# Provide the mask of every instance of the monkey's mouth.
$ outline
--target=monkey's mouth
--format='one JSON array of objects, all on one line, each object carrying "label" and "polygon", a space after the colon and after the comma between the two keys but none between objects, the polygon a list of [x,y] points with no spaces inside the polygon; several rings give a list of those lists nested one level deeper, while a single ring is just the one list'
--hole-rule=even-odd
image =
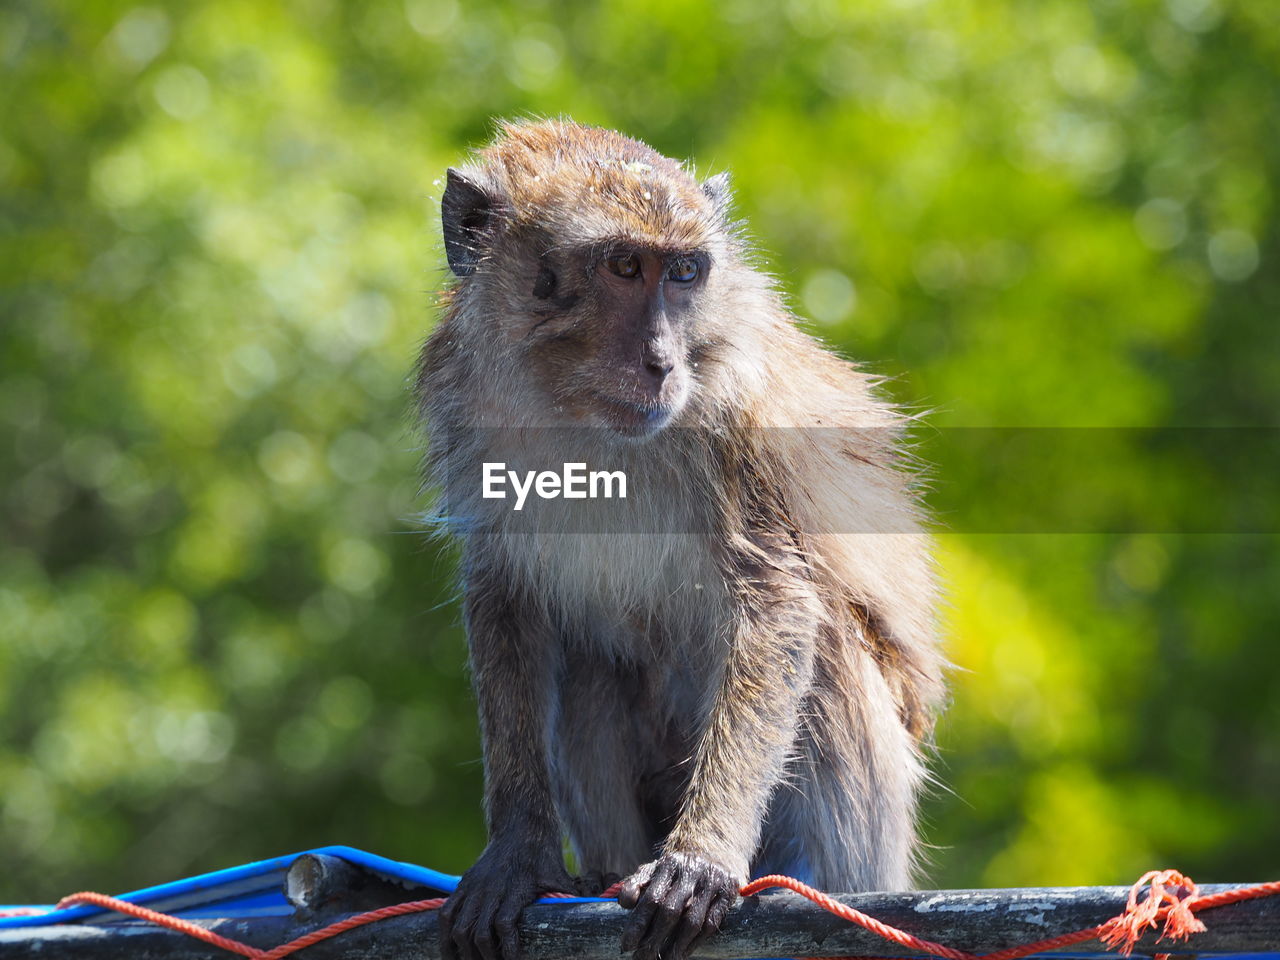
[{"label": "monkey's mouth", "polygon": [[621,400],[596,393],[595,401],[605,423],[615,432],[630,439],[641,439],[655,434],[669,423],[678,411],[680,404],[653,401],[647,402],[634,402]]}]

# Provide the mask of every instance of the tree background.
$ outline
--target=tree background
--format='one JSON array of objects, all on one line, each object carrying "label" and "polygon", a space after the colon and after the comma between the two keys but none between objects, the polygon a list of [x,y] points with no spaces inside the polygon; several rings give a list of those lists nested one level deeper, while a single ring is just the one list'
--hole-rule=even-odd
[{"label": "tree background", "polygon": [[[436,207],[443,171],[491,134],[493,117],[561,114],[621,129],[710,173],[731,168],[741,211],[799,314],[839,349],[887,375],[896,398],[932,410],[921,450],[956,426],[1095,429],[1084,455],[979,461],[940,443],[934,495],[960,518],[941,539],[955,700],[939,731],[941,787],[926,804],[932,885],[1126,883],[1147,867],[1175,865],[1204,882],[1280,876],[1280,525],[1258,516],[1278,500],[1267,476],[1243,515],[1197,444],[1153,451],[1138,428],[1275,428],[1280,402],[1280,135],[1280,26],[1272,0],[659,1],[639,5],[438,0],[207,0],[146,4],[18,1],[0,8],[0,857],[0,902],[49,901],[74,888],[119,891],[324,843],[348,843],[457,873],[482,849],[479,747],[447,550],[416,529],[418,438],[406,382],[443,279]],[[1067,491],[1090,509],[1028,532],[985,521],[1012,493]],[[1166,512],[1111,526],[1092,509],[1123,491],[1140,507],[1153,497]],[[1229,516],[1206,531],[1179,526],[1180,511],[1210,504]],[[1255,458],[1239,455],[1228,479],[1257,475]]]}]

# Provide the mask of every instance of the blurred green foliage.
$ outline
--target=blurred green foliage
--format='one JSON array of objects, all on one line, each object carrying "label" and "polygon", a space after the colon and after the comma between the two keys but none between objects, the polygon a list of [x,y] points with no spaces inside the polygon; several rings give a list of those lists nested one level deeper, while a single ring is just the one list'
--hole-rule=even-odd
[{"label": "blurred green foliage", "polygon": [[[50,900],[71,889],[121,890],[321,843],[344,842],[459,872],[481,849],[480,762],[448,552],[415,530],[417,445],[405,384],[443,277],[435,205],[444,168],[489,135],[493,117],[561,113],[624,130],[709,172],[732,169],[742,212],[800,313],[841,350],[889,376],[899,399],[934,408],[934,426],[1275,426],[1280,403],[1280,27],[1273,0],[784,0],[609,4],[435,0],[216,0],[144,4],[31,1],[0,8],[0,836],[0,902]],[[935,885],[1125,883],[1146,867],[1177,865],[1204,882],[1280,876],[1280,561],[1271,535],[1115,534],[944,536],[955,702],[940,730],[939,788],[926,809]],[[945,462],[936,473],[951,502],[982,503],[984,488]],[[1082,474],[1129,470],[1140,450],[1075,465]],[[1024,479],[1032,487],[1070,483],[1057,467]],[[1171,464],[1172,494],[1197,496],[1177,481],[1197,465]]]}]

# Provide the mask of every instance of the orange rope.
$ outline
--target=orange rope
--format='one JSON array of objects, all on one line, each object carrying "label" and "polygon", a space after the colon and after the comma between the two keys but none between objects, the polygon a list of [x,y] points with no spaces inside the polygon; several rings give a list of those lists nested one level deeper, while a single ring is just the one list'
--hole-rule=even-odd
[{"label": "orange rope", "polygon": [[[804,896],[827,911],[859,925],[891,942],[949,960],[1016,960],[1040,952],[1058,949],[1096,938],[1128,957],[1146,929],[1155,927],[1161,919],[1165,924],[1158,941],[1167,938],[1184,940],[1207,928],[1192,914],[1196,911],[1251,899],[1280,895],[1280,880],[1201,896],[1198,887],[1176,870],[1148,872],[1132,886],[1125,911],[1102,924],[982,955],[973,954],[917,937],[845,905],[826,894],[790,877],[775,875],[760,878],[742,887],[741,894],[746,897],[771,887],[784,887]],[[1139,903],[1138,896],[1149,883],[1149,896]]]},{"label": "orange rope", "polygon": [[[1194,914],[1199,911],[1251,899],[1280,895],[1280,880],[1208,895],[1200,894],[1198,886],[1175,870],[1147,872],[1131,889],[1125,911],[1105,923],[980,956],[920,938],[845,905],[826,894],[795,879],[773,874],[748,883],[739,892],[745,897],[776,886],[790,889],[826,910],[893,943],[947,960],[1018,960],[1032,954],[1096,939],[1128,956],[1146,930],[1165,924],[1158,941],[1166,938],[1185,940],[1206,928]],[[266,951],[220,935],[190,921],[98,893],[82,892],[63,897],[56,908],[88,903],[169,928],[254,960],[280,960],[302,949],[355,928],[392,917],[438,909],[447,898],[442,897],[403,903],[356,914]],[[614,897],[622,884],[614,884],[601,896]],[[1144,888],[1149,892],[1145,899],[1138,900]],[[552,893],[552,897],[572,896]]]},{"label": "orange rope", "polygon": [[448,898],[441,897],[392,905],[351,916],[266,951],[221,935],[189,921],[95,892],[79,892],[65,897],[58,903],[57,908],[81,904],[91,904],[138,918],[188,935],[229,951],[257,960],[279,960],[302,949],[351,929],[391,917],[438,909]]}]

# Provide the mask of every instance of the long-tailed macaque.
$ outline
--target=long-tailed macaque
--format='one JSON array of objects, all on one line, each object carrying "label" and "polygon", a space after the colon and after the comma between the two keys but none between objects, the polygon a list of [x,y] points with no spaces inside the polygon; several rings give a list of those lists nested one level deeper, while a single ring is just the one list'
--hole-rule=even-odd
[{"label": "long-tailed macaque", "polygon": [[[911,882],[916,844],[914,822],[933,719],[944,693],[934,614],[938,590],[902,445],[907,416],[877,395],[874,380],[800,331],[769,277],[757,267],[731,211],[727,176],[697,181],[688,168],[619,133],[560,120],[503,124],[494,142],[448,176],[442,199],[444,246],[455,281],[443,296],[443,317],[423,350],[417,389],[429,430],[428,475],[441,486],[443,519],[462,540],[466,630],[483,737],[488,845],[440,914],[445,956],[517,960],[519,912],[545,891],[595,892],[589,885],[625,876],[620,902],[632,911],[621,946],[639,958],[682,959],[719,926],[748,876],[779,871],[833,891],[904,888]],[[608,531],[575,522],[584,500],[537,500],[538,519],[485,487],[484,464],[555,469],[571,462],[626,473],[628,497],[589,505]],[[562,844],[566,833],[583,878],[567,873]]]}]

